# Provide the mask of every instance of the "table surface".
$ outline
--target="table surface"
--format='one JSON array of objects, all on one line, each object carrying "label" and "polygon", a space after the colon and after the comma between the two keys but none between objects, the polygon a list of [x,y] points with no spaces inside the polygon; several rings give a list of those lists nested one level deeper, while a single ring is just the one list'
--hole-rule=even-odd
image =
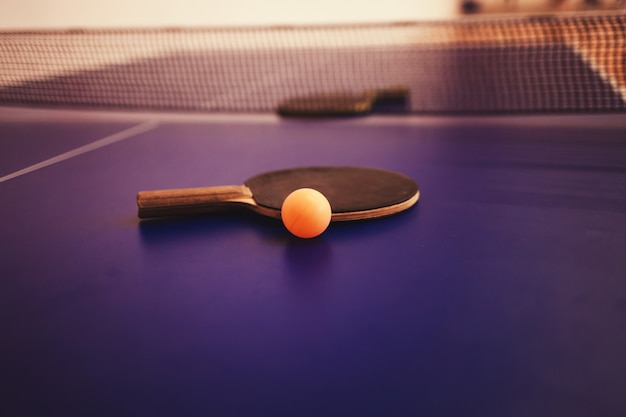
[{"label": "table surface", "polygon": [[[1,415],[8,416],[197,416],[624,416],[626,411],[626,121],[624,114],[478,117],[375,116],[340,120],[282,120],[272,115],[192,115],[0,108],[0,353]],[[385,168],[408,174],[421,185],[421,199],[414,208],[397,216],[366,222],[334,224],[319,239],[301,240],[290,236],[279,222],[257,216],[225,213],[204,217],[140,223],[136,216],[135,195],[139,190],[237,184],[262,171],[309,165],[352,165]]]}]

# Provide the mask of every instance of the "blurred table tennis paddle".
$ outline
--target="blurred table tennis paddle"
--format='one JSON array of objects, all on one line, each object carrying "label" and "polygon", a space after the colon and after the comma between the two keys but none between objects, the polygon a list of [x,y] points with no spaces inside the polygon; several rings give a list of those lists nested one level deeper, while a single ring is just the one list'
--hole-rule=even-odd
[{"label": "blurred table tennis paddle", "polygon": [[407,111],[409,93],[409,89],[405,87],[394,87],[386,89],[371,90],[360,93],[333,93],[292,98],[287,100],[280,104],[277,110],[278,114],[284,117],[340,117],[366,115],[373,112],[388,113],[397,113]]}]

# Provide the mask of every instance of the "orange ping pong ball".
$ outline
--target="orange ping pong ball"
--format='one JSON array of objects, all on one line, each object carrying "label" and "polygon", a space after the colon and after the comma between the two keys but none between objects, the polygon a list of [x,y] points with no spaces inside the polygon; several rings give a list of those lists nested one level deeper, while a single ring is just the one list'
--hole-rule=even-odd
[{"label": "orange ping pong ball", "polygon": [[290,233],[298,237],[303,238],[312,238],[318,236],[325,231],[330,222],[332,212],[330,204],[326,197],[318,191],[310,188],[302,188],[294,191],[286,197],[283,203],[281,211],[281,216],[283,223]]}]

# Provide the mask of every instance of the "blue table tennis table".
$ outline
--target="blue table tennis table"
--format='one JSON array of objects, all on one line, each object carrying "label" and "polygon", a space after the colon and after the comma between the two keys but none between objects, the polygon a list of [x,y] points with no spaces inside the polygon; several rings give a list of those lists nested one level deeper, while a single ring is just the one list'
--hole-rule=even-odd
[{"label": "blue table tennis table", "polygon": [[[335,120],[285,120],[271,114],[185,114],[0,107],[0,414],[4,416],[528,416],[623,416],[626,412],[626,120],[623,114],[480,116],[380,116]],[[136,217],[135,195],[139,190],[236,184],[267,170],[312,165],[355,165],[390,169],[411,176],[421,185],[421,201],[406,213],[373,221],[333,224],[319,239],[294,239],[277,220],[236,213],[143,222]]]}]

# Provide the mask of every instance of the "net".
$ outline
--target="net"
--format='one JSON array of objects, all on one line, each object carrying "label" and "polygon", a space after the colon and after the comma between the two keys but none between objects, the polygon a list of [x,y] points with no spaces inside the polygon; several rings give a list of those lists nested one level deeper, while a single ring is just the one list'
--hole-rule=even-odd
[{"label": "net", "polygon": [[401,87],[409,92],[405,111],[419,113],[605,112],[626,110],[626,13],[613,13],[508,17],[479,17],[444,22],[282,27],[24,31],[0,32],[0,104],[221,112],[272,112],[287,99],[324,94],[361,94],[368,91]]}]

